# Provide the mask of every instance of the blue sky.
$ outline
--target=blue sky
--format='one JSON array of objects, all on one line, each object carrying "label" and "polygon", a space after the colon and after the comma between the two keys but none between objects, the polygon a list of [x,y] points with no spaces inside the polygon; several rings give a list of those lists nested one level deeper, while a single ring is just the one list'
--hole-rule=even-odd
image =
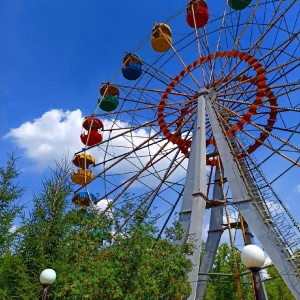
[{"label": "blue sky", "polygon": [[151,29],[154,19],[166,17],[167,9],[172,1],[153,1],[144,12],[138,1],[131,1],[127,3],[123,1],[112,2],[108,1],[76,1],[40,1],[2,1],[0,16],[2,46],[0,50],[1,58],[1,133],[5,134],[8,129],[38,117],[50,109],[57,108],[73,110],[79,108],[89,113],[91,109],[90,102],[97,98],[99,82],[110,79],[119,65],[125,51],[129,51],[137,45]]},{"label": "blue sky", "polygon": [[[32,192],[40,187],[42,174],[48,171],[48,166],[53,166],[54,159],[59,159],[69,152],[71,156],[83,147],[79,139],[82,117],[93,113],[97,104],[98,92],[101,82],[110,81],[120,67],[125,51],[131,51],[149,35],[155,22],[163,22],[183,8],[186,2],[170,0],[162,1],[155,0],[141,4],[141,1],[91,1],[50,0],[39,1],[33,0],[0,0],[0,36],[1,40],[0,55],[0,126],[1,148],[0,164],[5,161],[5,153],[10,152],[18,147],[17,154],[21,156],[20,165],[23,173],[21,177],[21,182],[29,188],[23,200],[30,203]],[[291,176],[285,176],[277,187],[280,195],[284,197],[286,205],[293,211],[297,211],[300,188],[299,176],[294,168]],[[174,40],[178,40],[191,32],[186,23],[183,16],[171,22]],[[216,6],[214,1],[208,1],[212,18],[220,16],[224,10],[225,2]],[[141,54],[150,61],[156,58],[147,44]],[[187,63],[194,61],[189,51],[182,54]],[[167,71],[182,69],[180,64],[173,62]],[[217,40],[212,32],[210,41],[213,45]],[[266,171],[268,176],[273,172],[270,166]],[[213,23],[210,31],[217,29]],[[192,55],[197,56],[196,46]],[[248,39],[243,37],[244,46]],[[298,212],[294,218],[300,219]]]},{"label": "blue sky", "polygon": [[[113,75],[120,66],[125,51],[130,51],[150,32],[155,20],[164,19],[177,10],[172,1],[153,1],[144,8],[139,1],[75,1],[18,1],[5,1],[0,2],[0,35],[1,39],[0,56],[0,132],[2,148],[1,154],[13,151],[17,145],[19,149],[18,154],[22,157],[20,164],[23,168],[22,180],[31,188],[37,187],[41,177],[41,172],[45,172],[47,166],[53,164],[53,158],[59,159],[70,148],[70,152],[74,152],[82,147],[79,138],[81,128],[80,124],[72,124],[72,120],[77,121],[84,115],[92,113],[96,107],[100,83],[111,79]],[[58,150],[35,153],[34,149],[43,142],[43,135],[50,134],[44,126],[62,122],[68,110],[74,118],[67,121],[67,126],[74,126],[72,139],[67,140],[62,144],[63,132],[59,126],[51,131],[52,146]],[[3,138],[14,128],[18,128],[27,122],[33,122],[52,110],[58,110],[56,118],[48,114],[49,123],[42,122],[39,126],[25,129],[32,132],[35,128],[36,132],[26,139],[24,131],[19,133],[22,137],[15,139],[11,137]],[[78,136],[78,141],[75,147],[71,145]],[[6,158],[1,155],[1,164]],[[27,180],[29,172],[31,180]]]}]

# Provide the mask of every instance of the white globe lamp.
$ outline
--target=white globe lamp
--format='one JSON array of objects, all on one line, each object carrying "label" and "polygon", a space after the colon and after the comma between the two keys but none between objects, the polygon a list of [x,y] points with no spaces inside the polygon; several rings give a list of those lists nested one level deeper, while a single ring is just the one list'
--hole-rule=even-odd
[{"label": "white globe lamp", "polygon": [[48,289],[53,282],[55,281],[56,277],[56,272],[52,269],[46,269],[42,271],[40,275],[40,281],[42,284],[44,289],[43,291],[42,300],[47,300],[47,295]]},{"label": "white globe lamp", "polygon": [[40,282],[44,285],[50,285],[55,281],[56,277],[56,272],[52,269],[46,269],[42,271],[40,275]]},{"label": "white globe lamp", "polygon": [[255,292],[255,299],[258,300],[266,300],[265,294],[263,290],[263,289],[259,272],[265,261],[265,255],[263,250],[259,247],[253,244],[249,244],[251,245],[247,245],[242,249],[241,254],[241,259],[243,264],[251,271],[252,275]]},{"label": "white globe lamp", "polygon": [[262,249],[256,245],[250,244],[251,245],[247,245],[242,249],[241,254],[241,259],[244,265],[249,269],[260,269],[263,265],[265,261],[265,255]]}]

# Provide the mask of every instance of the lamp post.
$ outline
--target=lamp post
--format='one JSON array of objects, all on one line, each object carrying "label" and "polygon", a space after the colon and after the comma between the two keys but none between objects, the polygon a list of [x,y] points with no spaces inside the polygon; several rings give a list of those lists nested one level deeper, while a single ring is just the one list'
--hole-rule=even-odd
[{"label": "lamp post", "polygon": [[47,293],[48,289],[53,282],[55,281],[56,277],[56,272],[52,269],[46,269],[42,271],[40,275],[40,282],[42,283],[43,287],[43,292],[41,300],[46,300],[47,298]]},{"label": "lamp post", "polygon": [[255,293],[256,300],[266,300],[264,292],[260,277],[259,272],[265,261],[265,256],[263,250],[259,247],[255,245],[251,244],[247,245],[242,249],[241,254],[241,259],[244,265],[251,271],[253,278]]}]

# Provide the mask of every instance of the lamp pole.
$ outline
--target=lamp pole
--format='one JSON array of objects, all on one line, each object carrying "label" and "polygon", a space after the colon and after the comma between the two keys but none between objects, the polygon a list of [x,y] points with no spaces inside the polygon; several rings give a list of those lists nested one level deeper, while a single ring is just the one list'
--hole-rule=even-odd
[{"label": "lamp pole", "polygon": [[244,265],[250,270],[252,274],[256,300],[266,300],[266,299],[261,281],[259,272],[265,261],[265,256],[263,250],[259,247],[255,245],[251,244],[244,247],[241,252],[241,259]]},{"label": "lamp pole", "polygon": [[47,293],[50,286],[55,280],[56,278],[56,272],[52,269],[46,269],[42,271],[40,275],[40,281],[43,286],[43,293],[41,299],[42,300],[47,300]]}]

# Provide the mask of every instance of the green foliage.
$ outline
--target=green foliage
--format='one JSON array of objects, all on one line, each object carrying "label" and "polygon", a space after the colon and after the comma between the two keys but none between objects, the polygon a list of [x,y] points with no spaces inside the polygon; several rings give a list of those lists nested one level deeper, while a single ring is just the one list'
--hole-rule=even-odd
[{"label": "green foliage", "polygon": [[21,257],[17,255],[8,253],[2,258],[0,269],[0,299],[5,300],[28,300],[35,299],[38,291],[39,291],[39,285],[31,283],[28,275],[26,266],[25,266]]},{"label": "green foliage", "polygon": [[12,155],[7,155],[8,158],[5,166],[0,167],[0,233],[1,231],[0,240],[0,299],[7,300],[22,299],[27,300],[32,299],[34,292],[30,283],[29,282],[25,267],[22,260],[15,252],[14,245],[17,239],[18,231],[14,226],[15,219],[20,216],[24,207],[18,203],[24,192],[24,188],[21,187],[18,181],[20,173],[16,165],[18,160],[13,153]]},{"label": "green foliage", "polygon": [[[7,233],[3,240],[7,245],[11,245],[13,240],[19,244],[11,254],[8,246],[4,247],[5,251],[0,258],[0,299],[6,300],[23,299],[37,299],[41,296],[42,288],[39,279],[40,272],[46,268],[53,268],[57,274],[57,278],[54,284],[49,288],[48,299],[154,299],[162,298],[171,300],[190,293],[190,286],[187,280],[187,271],[192,265],[186,258],[186,250],[184,246],[173,245],[172,240],[181,234],[178,224],[168,229],[165,239],[157,239],[156,216],[150,216],[147,209],[143,209],[144,198],[125,194],[122,203],[119,207],[113,207],[109,205],[107,211],[90,210],[74,208],[69,206],[73,186],[70,181],[69,166],[64,159],[51,173],[49,177],[44,177],[42,189],[33,195],[34,207],[28,218],[23,217],[23,222],[16,235],[12,238]],[[15,159],[13,158],[9,166],[14,166],[6,169],[2,168],[1,173],[3,177],[13,179],[9,181],[2,180],[0,188],[4,204],[14,200],[21,195],[22,190],[11,182],[19,175],[15,170]],[[7,214],[2,221],[9,229],[18,210],[11,215]]]},{"label": "green foliage", "polygon": [[[210,280],[206,290],[205,299],[215,300],[233,300],[238,299],[237,289],[237,285],[234,279],[234,259],[233,252],[231,248],[228,244],[224,243],[219,248],[217,252],[213,267],[210,273],[228,274],[228,276],[210,276]],[[251,288],[250,277],[248,276],[240,277],[243,299],[253,299],[253,293]],[[239,273],[248,271],[245,266],[241,263],[240,254],[238,250],[236,250],[236,256],[238,264]]]},{"label": "green foliage", "polygon": [[8,159],[6,165],[0,168],[0,233],[1,231],[0,240],[0,257],[2,257],[6,252],[10,250],[13,245],[14,239],[17,233],[13,226],[15,218],[19,216],[22,211],[23,207],[16,201],[21,198],[24,192],[24,188],[20,187],[18,180],[20,173],[16,166],[17,161],[18,159],[13,155],[7,155]]},{"label": "green foliage", "polygon": [[[205,295],[205,299],[214,300],[231,300],[238,299],[236,283],[234,279],[234,262],[232,249],[230,248],[228,244],[222,244],[218,249],[215,261],[211,273],[228,274],[229,276],[212,275],[208,284]],[[290,299],[295,299],[278,272],[274,266],[271,266],[267,271],[269,278],[264,280],[265,287],[267,292],[268,298],[273,300]],[[254,300],[253,289],[252,291],[250,276],[246,267],[241,262],[240,253],[237,249],[236,256],[238,264],[239,274],[243,274],[240,278],[243,299],[250,300]]]},{"label": "green foliage", "polygon": [[[157,230],[154,225],[155,217],[149,218],[145,210],[140,210],[134,214],[142,199],[135,198],[135,203],[128,195],[124,195],[124,202],[122,206],[109,212],[98,219],[99,214],[91,213],[84,217],[81,224],[69,237],[68,249],[65,253],[65,260],[70,260],[69,268],[65,269],[65,273],[61,273],[61,279],[57,284],[61,290],[56,289],[58,296],[74,299],[159,299],[174,299],[179,296],[188,294],[191,292],[186,273],[191,267],[190,261],[186,259],[185,247],[173,244],[170,239],[175,235],[180,235],[177,231],[178,225],[168,229],[168,239],[156,239]],[[119,230],[123,224],[123,232],[115,235],[110,245],[111,237],[109,233],[112,228]],[[134,216],[124,225],[124,222],[130,215]]]},{"label": "green foliage", "polygon": [[295,299],[294,297],[285,283],[282,279],[276,268],[274,266],[267,268],[267,272],[270,278],[269,279],[265,281],[265,285],[267,292],[268,298],[274,300],[288,299],[290,300]]},{"label": "green foliage", "polygon": [[76,241],[71,249],[75,246],[76,252],[70,251],[73,253],[72,260],[71,273],[63,274],[63,277],[68,276],[70,281],[66,283],[62,290],[61,295],[70,296],[73,300],[78,293],[94,299],[156,299],[159,297],[166,299],[190,293],[190,287],[187,281],[186,271],[191,267],[190,262],[186,260],[185,255],[180,246],[176,246],[165,240],[156,240],[149,232],[149,227],[141,225],[133,229],[129,237],[115,239],[115,242],[99,251],[99,246],[103,242],[97,238],[92,243],[92,235],[84,235],[86,246],[80,245]]},{"label": "green foliage", "polygon": [[[57,274],[57,279],[49,289],[48,300],[61,299],[126,299],[160,299],[177,300],[190,294],[191,288],[187,280],[187,273],[191,267],[191,263],[186,257],[194,248],[187,244],[179,245],[174,244],[174,240],[181,240],[183,231],[178,222],[166,230],[163,238],[157,238],[158,232],[156,225],[158,216],[152,216],[144,206],[145,196],[123,195],[122,204],[117,207],[109,204],[106,211],[80,209],[69,206],[73,185],[70,180],[68,163],[64,160],[52,170],[50,176],[43,179],[43,188],[33,196],[34,207],[28,218],[24,218],[22,225],[15,233],[11,231],[14,220],[21,212],[24,207],[19,206],[16,202],[22,195],[24,191],[16,181],[19,175],[16,165],[17,160],[12,154],[5,167],[0,167],[0,229],[2,234],[0,238],[0,300],[22,300],[37,299],[41,296],[42,288],[39,282],[40,272],[46,268],[53,268]],[[237,289],[233,274],[234,265],[233,252],[227,244],[223,244],[218,251],[213,268],[212,273],[232,274],[225,277],[211,276],[204,299],[232,300],[237,299]],[[291,294],[274,268],[269,268],[268,273],[272,279],[266,282],[269,299],[292,299]],[[244,299],[253,299],[249,275],[240,277]],[[247,271],[240,261],[240,256],[237,250],[237,259],[240,273]]]},{"label": "green foliage", "polygon": [[62,250],[65,246],[65,242],[71,227],[71,226],[66,220],[66,215],[69,206],[67,199],[70,195],[72,191],[72,185],[70,181],[69,168],[67,161],[64,158],[61,163],[56,163],[56,169],[52,170],[49,177],[43,179],[41,191],[33,195],[34,208],[29,218],[23,220],[23,225],[20,230],[22,237],[19,243],[18,251],[27,267],[32,278],[36,276],[45,268],[54,266],[59,261],[62,256]]}]

